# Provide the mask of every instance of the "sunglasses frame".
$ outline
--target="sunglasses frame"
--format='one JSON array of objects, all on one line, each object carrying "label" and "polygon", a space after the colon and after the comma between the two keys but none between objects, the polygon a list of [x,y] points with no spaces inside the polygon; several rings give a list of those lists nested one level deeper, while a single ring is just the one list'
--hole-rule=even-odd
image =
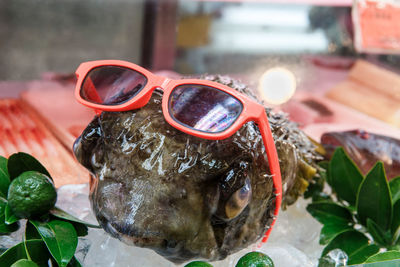
[{"label": "sunglasses frame", "polygon": [[[264,106],[258,103],[237,91],[229,87],[219,83],[200,79],[182,79],[176,80],[156,75],[145,69],[135,64],[126,61],[116,60],[96,60],[82,63],[76,70],[77,80],[75,91],[75,98],[82,104],[95,110],[98,115],[103,111],[112,111],[116,112],[137,109],[147,104],[151,97],[154,90],[158,88],[163,89],[162,106],[162,110],[165,118],[168,123],[175,128],[190,135],[205,139],[216,140],[226,139],[232,135],[242,127],[247,122],[252,121],[256,123],[261,133],[267,156],[275,190],[276,197],[275,202],[274,218],[269,229],[268,228],[261,242],[266,242],[276,220],[282,201],[282,186],[281,175],[278,157],[272,134]],[[183,125],[174,119],[170,114],[168,104],[171,93],[177,86],[193,84],[211,87],[222,91],[234,97],[242,103],[242,111],[238,117],[232,125],[223,131],[214,133],[210,133],[202,131]],[[140,73],[146,77],[147,81],[146,85],[131,99],[121,104],[115,105],[104,105],[93,103],[82,98],[80,93],[82,85],[89,72],[94,69],[103,66],[114,66],[127,68]]]}]

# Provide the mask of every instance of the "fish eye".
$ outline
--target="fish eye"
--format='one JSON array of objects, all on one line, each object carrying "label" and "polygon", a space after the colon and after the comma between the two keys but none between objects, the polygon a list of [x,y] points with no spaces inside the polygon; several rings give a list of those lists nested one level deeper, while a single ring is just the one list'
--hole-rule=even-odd
[{"label": "fish eye", "polygon": [[228,219],[232,219],[238,216],[247,206],[250,201],[252,193],[251,185],[250,180],[249,178],[246,178],[244,185],[239,189],[233,193],[231,197],[228,200],[225,205],[225,214]]}]

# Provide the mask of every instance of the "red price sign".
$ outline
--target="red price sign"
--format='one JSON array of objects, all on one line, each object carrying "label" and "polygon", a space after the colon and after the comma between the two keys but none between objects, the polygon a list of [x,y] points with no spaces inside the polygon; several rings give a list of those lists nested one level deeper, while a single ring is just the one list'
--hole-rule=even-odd
[{"label": "red price sign", "polygon": [[400,0],[358,0],[354,2],[353,11],[353,19],[355,27],[355,41],[356,49],[362,52],[382,53],[386,54],[391,53],[400,53]]}]

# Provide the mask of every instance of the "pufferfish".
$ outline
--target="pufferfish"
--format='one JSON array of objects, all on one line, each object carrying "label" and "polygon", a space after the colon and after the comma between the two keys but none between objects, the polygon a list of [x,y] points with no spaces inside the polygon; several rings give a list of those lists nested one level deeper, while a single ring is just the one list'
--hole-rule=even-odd
[{"label": "pufferfish", "polygon": [[[269,228],[274,218],[275,197],[272,179],[269,169],[262,138],[256,125],[252,122],[247,123],[229,138],[222,140],[207,140],[186,134],[172,127],[165,120],[161,109],[162,91],[155,90],[148,104],[139,109],[121,112],[103,112],[95,117],[74,144],[74,153],[79,162],[92,173],[90,199],[92,207],[99,223],[109,234],[127,244],[151,249],[171,261],[177,263],[195,259],[220,260],[260,239]],[[309,182],[316,173],[315,162],[320,159],[314,147],[305,134],[298,129],[296,124],[288,120],[285,114],[266,109],[278,153],[283,183],[283,205],[292,204],[306,189]],[[246,86],[228,77],[220,76],[205,76],[204,79],[219,82],[255,98]]]}]

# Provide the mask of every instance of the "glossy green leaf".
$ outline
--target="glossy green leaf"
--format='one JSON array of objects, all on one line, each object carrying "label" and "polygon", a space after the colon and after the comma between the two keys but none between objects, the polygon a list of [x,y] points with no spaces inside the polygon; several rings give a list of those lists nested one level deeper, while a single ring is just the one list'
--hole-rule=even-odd
[{"label": "glossy green leaf", "polygon": [[[25,249],[23,242],[21,242],[5,251],[0,257],[0,266],[11,266],[12,264],[20,259],[27,259],[27,257]],[[41,241],[35,240],[31,240],[32,242],[40,244],[38,242],[42,243]]]},{"label": "glossy green leaf", "polygon": [[392,220],[391,231],[393,238],[393,243],[399,243],[395,241],[398,240],[400,241],[400,201],[398,201],[394,204],[393,209],[393,213]]},{"label": "glossy green leaf", "polygon": [[46,223],[33,220],[29,221],[35,226],[45,243],[51,254],[58,264],[60,266],[66,266],[71,259],[74,255],[77,246],[78,240],[77,234],[72,224],[64,221],[58,220],[53,220]]},{"label": "glossy green leaf", "polygon": [[348,224],[352,222],[352,215],[349,210],[345,208],[334,203],[324,202],[315,202],[317,203],[312,203],[307,206],[307,211],[316,219],[323,224]]},{"label": "glossy green leaf", "polygon": [[28,221],[26,224],[25,231],[25,240],[39,239],[43,239],[42,238],[36,228]]},{"label": "glossy green leaf", "polygon": [[357,192],[360,184],[363,180],[363,176],[358,168],[345,152],[342,147],[336,149],[329,164],[328,181],[332,188],[337,194],[338,198],[345,200],[352,205],[355,205],[356,201]]},{"label": "glossy green leaf", "polygon": [[365,263],[371,263],[389,261],[396,260],[400,259],[400,251],[385,251],[387,252],[383,252],[373,255],[366,260]]},{"label": "glossy green leaf", "polygon": [[391,192],[392,198],[392,203],[396,203],[400,198],[400,176],[398,176],[390,181],[389,184]]},{"label": "glossy green leaf", "polygon": [[23,259],[19,260],[10,266],[13,267],[38,267],[38,265],[34,262],[27,259]]},{"label": "glossy green leaf", "polygon": [[381,229],[375,222],[368,218],[367,221],[367,227],[368,231],[371,235],[376,243],[377,243],[383,246],[386,246],[392,240],[388,240],[384,230]]},{"label": "glossy green leaf", "polygon": [[19,224],[17,223],[10,225],[5,224],[4,221],[2,224],[0,221],[0,235],[4,234],[8,234],[16,231],[19,229]]},{"label": "glossy green leaf", "polygon": [[[44,242],[41,240],[29,240],[25,242],[28,250],[32,260],[40,266],[48,266],[47,262],[49,261],[50,256]],[[21,259],[27,259],[24,243],[21,242],[5,251],[0,257],[0,266],[11,266],[15,262]]]},{"label": "glossy green leaf", "polygon": [[389,229],[392,216],[392,205],[391,194],[382,162],[378,162],[367,175],[363,182],[361,183],[357,197],[357,212],[360,222],[365,226],[368,217],[375,222],[385,231]]},{"label": "glossy green leaf", "polygon": [[78,237],[86,236],[88,233],[88,226],[85,225],[85,224],[63,219],[53,216],[51,216],[51,219],[55,219],[65,221],[72,224],[76,231]]},{"label": "glossy green leaf", "polygon": [[86,225],[79,223],[74,222],[70,222],[73,226],[74,227],[78,237],[82,237],[87,235],[88,233],[88,227]]},{"label": "glossy green leaf", "polygon": [[0,216],[4,216],[5,219],[5,209],[7,205],[8,201],[7,203],[7,200],[0,198]]},{"label": "glossy green leaf", "polygon": [[75,229],[76,232],[78,237],[86,236],[88,233],[88,228],[85,224],[76,222],[63,219],[54,216],[50,216],[50,220],[61,220],[69,223],[72,224]]},{"label": "glossy green leaf", "polygon": [[312,196],[312,201],[313,203],[320,202],[327,202],[334,203],[330,195],[327,194],[323,192],[319,192],[321,193],[317,193]]},{"label": "glossy green leaf", "polygon": [[28,171],[37,171],[46,175],[51,178],[50,174],[48,172],[44,166],[36,159],[27,153],[20,152],[11,155],[8,160],[7,166],[9,175],[10,175],[10,180],[12,180],[17,177],[22,173]]},{"label": "glossy green leaf", "polygon": [[56,207],[55,207],[49,211],[54,216],[61,219],[68,221],[70,221],[83,224],[89,227],[94,228],[101,228],[100,226],[91,224],[81,220],[66,212]]},{"label": "glossy green leaf", "polygon": [[7,196],[8,188],[10,184],[10,180],[7,168],[7,159],[1,156],[0,157],[0,196],[4,197],[2,198],[7,198]]},{"label": "glossy green leaf", "polygon": [[342,233],[338,235],[333,239],[329,243],[324,249],[321,256],[322,257],[329,253],[332,250],[336,249],[340,249],[344,251],[349,257],[349,258],[369,245],[369,239],[363,234],[355,230],[350,230]]},{"label": "glossy green leaf", "polygon": [[356,264],[360,264],[364,262],[370,257],[378,252],[379,252],[379,247],[376,245],[372,244],[362,248],[350,256],[349,257],[347,264],[350,265]]},{"label": "glossy green leaf", "polygon": [[347,224],[325,224],[322,228],[320,234],[320,238],[319,243],[322,245],[324,245],[328,243],[334,238],[338,235],[346,231],[353,229],[353,227]]},{"label": "glossy green leaf", "polygon": [[6,224],[5,219],[5,212],[7,204],[8,203],[4,200],[0,199],[0,234],[7,234],[16,231],[19,227],[18,223],[17,222],[12,224]]},{"label": "glossy green leaf", "polygon": [[31,258],[31,260],[38,264],[40,266],[48,266],[48,262],[51,257],[51,256],[43,240],[38,240],[41,242],[37,244],[31,242],[34,240],[28,240],[30,241],[25,241],[26,245],[26,247]]},{"label": "glossy green leaf", "polygon": [[20,219],[16,217],[13,213],[10,207],[7,202],[7,206],[6,204],[4,215],[5,213],[5,223],[8,225],[12,224],[18,221]]}]

